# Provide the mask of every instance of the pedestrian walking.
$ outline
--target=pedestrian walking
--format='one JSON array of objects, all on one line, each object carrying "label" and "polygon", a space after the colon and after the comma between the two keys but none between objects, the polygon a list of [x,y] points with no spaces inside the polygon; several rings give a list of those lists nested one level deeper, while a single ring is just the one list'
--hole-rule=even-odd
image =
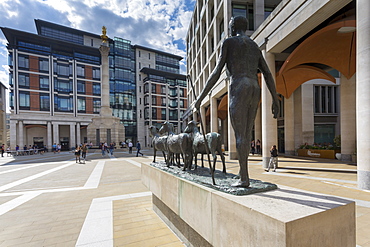
[{"label": "pedestrian walking", "polygon": [[2,143],[1,149],[1,153],[2,157],[4,157],[5,147],[4,143],[3,145]]},{"label": "pedestrian walking", "polygon": [[273,145],[271,149],[270,150],[271,157],[269,163],[268,168],[264,171],[269,172],[270,169],[273,168],[273,172],[276,172],[277,165],[278,159],[277,160],[278,154],[277,150],[276,145]]},{"label": "pedestrian walking", "polygon": [[258,139],[257,138],[256,145],[256,150],[257,154],[261,154],[261,141]]},{"label": "pedestrian walking", "polygon": [[112,155],[113,157],[114,147],[115,147],[114,143],[110,143],[109,149],[111,157]]},{"label": "pedestrian walking", "polygon": [[128,145],[129,149],[129,153],[133,153],[132,152],[133,145],[131,141],[130,140]]},{"label": "pedestrian walking", "polygon": [[87,144],[83,144],[82,149],[81,147],[82,157],[85,162],[86,160],[86,155],[88,151],[88,149]]},{"label": "pedestrian walking", "polygon": [[101,148],[102,156],[105,156],[106,148],[107,147],[103,144],[105,143],[101,143]]},{"label": "pedestrian walking", "polygon": [[137,152],[136,156],[137,158],[139,153],[140,154],[143,156],[143,153],[140,152],[141,148],[141,145],[139,141],[138,140],[136,146]]},{"label": "pedestrian walking", "polygon": [[76,145],[75,151],[76,163],[81,162],[80,156],[81,154],[81,150],[80,146]]}]

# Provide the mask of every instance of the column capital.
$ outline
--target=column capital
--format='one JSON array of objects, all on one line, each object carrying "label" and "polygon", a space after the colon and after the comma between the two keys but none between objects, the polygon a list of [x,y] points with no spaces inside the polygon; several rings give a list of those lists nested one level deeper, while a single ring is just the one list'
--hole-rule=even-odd
[{"label": "column capital", "polygon": [[100,45],[99,50],[102,56],[108,56],[109,54],[110,47],[105,45]]}]

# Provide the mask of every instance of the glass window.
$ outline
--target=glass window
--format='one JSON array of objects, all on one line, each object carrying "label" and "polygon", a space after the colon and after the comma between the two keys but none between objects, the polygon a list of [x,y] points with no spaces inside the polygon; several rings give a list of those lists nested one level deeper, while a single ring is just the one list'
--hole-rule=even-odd
[{"label": "glass window", "polygon": [[54,63],[54,74],[56,74],[60,76],[67,76],[67,77],[72,75],[72,69],[71,65],[68,64],[64,64]]},{"label": "glass window", "polygon": [[85,94],[83,93],[85,93],[85,82],[83,81],[77,81],[77,93]]},{"label": "glass window", "polygon": [[86,111],[86,101],[85,97],[78,97],[77,106],[79,114],[80,113],[85,113]]},{"label": "glass window", "polygon": [[251,30],[254,30],[254,23],[253,10],[253,6],[250,4],[245,5],[239,4],[233,4],[232,9],[232,13],[233,17],[240,16],[242,16],[248,19],[249,28],[247,29]]},{"label": "glass window", "polygon": [[314,107],[315,113],[334,114],[338,113],[337,112],[337,86],[315,86],[314,91]]},{"label": "glass window", "polygon": [[48,72],[49,70],[49,63],[48,59],[40,58],[39,59],[39,70],[42,71]]},{"label": "glass window", "polygon": [[85,67],[81,65],[77,65],[77,76],[80,77],[85,77]]},{"label": "glass window", "polygon": [[43,111],[50,111],[50,98],[49,94],[40,93],[40,101],[39,99],[40,103],[40,110]]},{"label": "glass window", "polygon": [[28,70],[29,66],[29,57],[26,55],[19,55],[18,58],[18,67],[21,68],[27,68]]},{"label": "glass window", "polygon": [[100,80],[100,68],[93,68],[92,72],[93,74],[93,79]]},{"label": "glass window", "polygon": [[72,85],[72,81],[70,80],[55,79],[55,83],[54,88],[55,86],[55,91],[62,93],[69,93],[73,92]]},{"label": "glass window", "polygon": [[13,109],[14,109],[14,92],[12,91],[10,91],[9,96],[10,104],[10,108]]},{"label": "glass window", "polygon": [[99,83],[93,83],[93,95],[99,95],[100,97],[101,93],[101,84]]},{"label": "glass window", "polygon": [[72,112],[73,110],[73,101],[72,97],[55,96],[54,101],[55,107],[55,111],[62,112]]},{"label": "glass window", "polygon": [[29,110],[30,108],[30,96],[29,92],[25,92],[21,91],[19,93],[19,108],[22,110]]},{"label": "glass window", "polygon": [[27,74],[19,74],[18,77],[18,86],[21,88],[29,88],[30,86],[30,82],[29,75]]},{"label": "glass window", "polygon": [[333,144],[333,140],[335,136],[335,125],[333,124],[315,124],[314,127],[314,142],[317,143],[329,143]]},{"label": "glass window", "polygon": [[93,99],[93,112],[96,113],[100,113],[101,104],[101,100],[99,99]]},{"label": "glass window", "polygon": [[45,76],[39,76],[39,86],[40,90],[49,90],[49,77]]}]

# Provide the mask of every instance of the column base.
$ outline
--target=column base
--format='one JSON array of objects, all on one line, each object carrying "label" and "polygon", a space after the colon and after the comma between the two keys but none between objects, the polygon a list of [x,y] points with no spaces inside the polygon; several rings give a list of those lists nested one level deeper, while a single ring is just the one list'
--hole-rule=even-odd
[{"label": "column base", "polygon": [[343,154],[342,152],[341,157],[341,161],[352,161],[352,155],[350,154]]},{"label": "column base", "polygon": [[269,164],[270,158],[271,157],[262,157],[262,165],[263,169],[267,169]]},{"label": "column base", "polygon": [[370,190],[370,171],[357,170],[358,182],[358,187],[359,189]]},{"label": "column base", "polygon": [[238,157],[237,152],[229,152],[229,156],[230,160],[238,160]]}]

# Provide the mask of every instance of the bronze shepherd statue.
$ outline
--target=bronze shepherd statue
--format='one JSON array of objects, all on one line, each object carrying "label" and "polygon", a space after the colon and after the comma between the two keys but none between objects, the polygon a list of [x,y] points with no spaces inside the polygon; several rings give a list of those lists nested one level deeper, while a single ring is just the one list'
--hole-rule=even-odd
[{"label": "bronze shepherd statue", "polygon": [[231,37],[227,38],[222,45],[221,53],[216,66],[214,70],[208,79],[201,93],[195,103],[195,107],[199,109],[201,102],[213,87],[219,78],[225,64],[230,76],[230,80],[228,93],[229,101],[229,115],[231,119],[231,123],[235,132],[236,146],[240,166],[239,175],[240,180],[232,186],[240,187],[249,187],[248,160],[248,154],[250,150],[250,142],[252,138],[252,131],[257,111],[261,96],[261,89],[258,82],[258,70],[263,74],[268,88],[272,96],[273,103],[272,106],[272,113],[276,119],[279,112],[279,103],[273,78],[265,60],[257,44],[248,37],[244,32],[247,30],[248,22],[246,18],[239,16],[231,19],[230,26]]}]

